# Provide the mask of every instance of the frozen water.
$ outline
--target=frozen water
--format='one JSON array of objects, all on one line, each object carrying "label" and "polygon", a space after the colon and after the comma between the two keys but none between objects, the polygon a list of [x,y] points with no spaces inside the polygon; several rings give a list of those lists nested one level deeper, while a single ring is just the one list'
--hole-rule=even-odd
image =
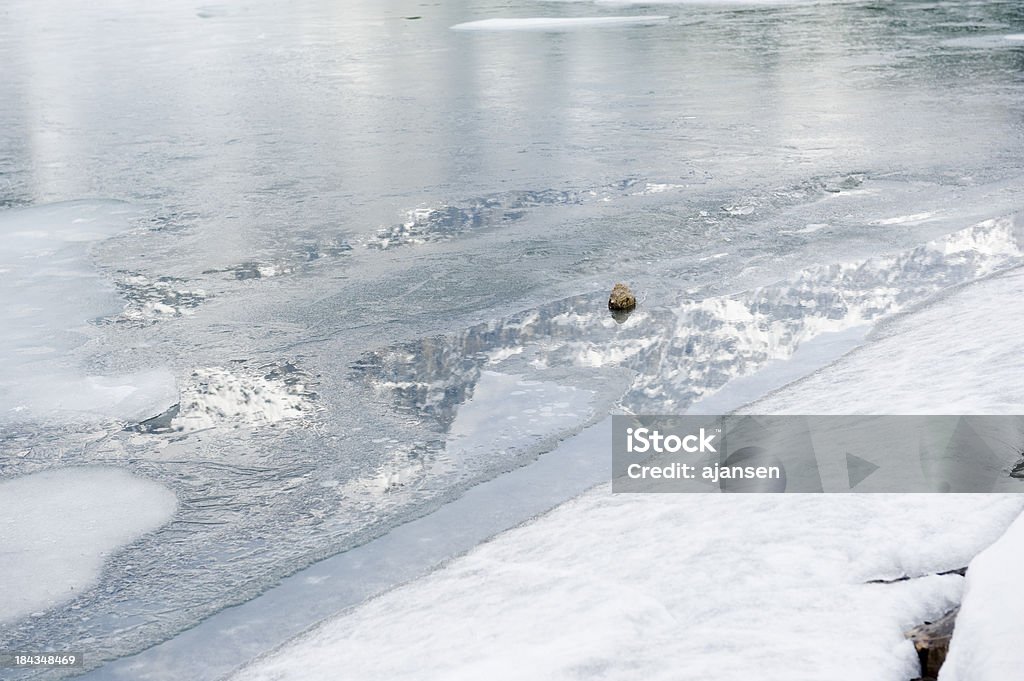
[{"label": "frozen water", "polygon": [[489,19],[456,24],[450,28],[459,31],[561,31],[592,27],[641,26],[662,23],[668,20],[667,16],[651,15],[649,16],[627,16],[613,17],[609,16],[589,17],[548,18],[544,17],[532,18],[515,18]]},{"label": "frozen water", "polygon": [[104,563],[116,550],[166,523],[178,508],[175,495],[166,487],[115,468],[90,466],[56,469],[0,481],[0,563],[0,624],[56,606],[76,597],[96,582]]},{"label": "frozen water", "polygon": [[75,363],[74,351],[91,342],[97,344],[100,333],[89,323],[120,310],[124,304],[90,262],[87,246],[125,231],[141,209],[120,202],[78,201],[0,212],[0,236],[5,246],[0,252],[0,353],[6,358],[0,367],[0,423],[55,418],[135,420],[161,412],[177,398],[173,377],[166,369],[153,368],[126,373],[95,375]]},{"label": "frozen water", "polygon": [[[46,354],[35,366],[41,376],[129,378],[105,385],[138,385],[138,371],[170,372],[182,390],[125,430],[121,421],[74,425],[70,413],[0,425],[0,472],[6,479],[56,467],[108,461],[172,488],[182,503],[172,523],[122,549],[89,590],[37,617],[16,619],[0,629],[0,650],[23,649],[42,640],[89,646],[91,666],[141,650],[248,598],[319,558],[362,545],[453,501],[472,486],[527,464],[613,408],[682,410],[702,399],[738,394],[748,378],[746,399],[821,366],[857,342],[862,331],[1017,264],[1014,230],[977,224],[1019,211],[1024,198],[1019,40],[979,49],[950,47],[949,39],[1021,33],[1016,3],[781,3],[756,7],[711,3],[644,11],[681,16],[651,27],[465,34],[449,28],[472,19],[613,17],[629,13],[593,4],[439,3],[311,0],[292,7],[266,0],[201,7],[109,0],[73,5],[55,0],[8,0],[0,30],[0,206],[7,208],[92,196],[121,197],[147,206],[134,228],[88,244],[86,291],[104,285],[103,305],[61,308],[60,322],[77,333],[59,362]],[[503,423],[479,418],[514,381],[534,419]],[[641,307],[620,325],[606,314],[607,289],[621,279],[641,294]],[[369,577],[351,591],[368,595],[391,585]],[[948,251],[942,237],[970,228]],[[472,517],[489,515],[483,500]],[[494,435],[506,446],[480,444]]]},{"label": "frozen water", "polygon": [[1003,681],[1017,677],[1024,668],[1024,652],[1020,645],[1019,618],[1024,606],[1017,576],[1019,567],[1024,561],[1024,514],[1013,523],[999,540],[972,560],[967,573],[965,589],[948,655],[939,675],[939,681]]}]

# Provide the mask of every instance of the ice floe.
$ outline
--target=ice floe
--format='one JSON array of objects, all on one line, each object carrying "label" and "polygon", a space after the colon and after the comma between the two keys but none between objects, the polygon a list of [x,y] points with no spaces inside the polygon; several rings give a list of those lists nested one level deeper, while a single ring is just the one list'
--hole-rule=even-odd
[{"label": "ice floe", "polygon": [[14,620],[55,606],[78,596],[98,578],[105,560],[116,549],[161,526],[171,518],[177,507],[175,495],[162,485],[133,475],[121,469],[91,466],[56,469],[0,481],[0,575],[0,623]]}]

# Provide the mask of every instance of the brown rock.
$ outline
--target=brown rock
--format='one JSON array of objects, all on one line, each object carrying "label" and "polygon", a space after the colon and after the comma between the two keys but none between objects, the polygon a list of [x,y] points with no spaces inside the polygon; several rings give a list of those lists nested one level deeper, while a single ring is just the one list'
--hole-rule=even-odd
[{"label": "brown rock", "polygon": [[905,636],[913,642],[921,664],[922,681],[936,678],[948,652],[949,645],[959,607],[948,612],[935,622],[927,622],[905,633]]},{"label": "brown rock", "polygon": [[625,283],[616,283],[612,289],[608,304],[609,309],[614,311],[616,310],[621,311],[632,310],[636,305],[636,297]]}]

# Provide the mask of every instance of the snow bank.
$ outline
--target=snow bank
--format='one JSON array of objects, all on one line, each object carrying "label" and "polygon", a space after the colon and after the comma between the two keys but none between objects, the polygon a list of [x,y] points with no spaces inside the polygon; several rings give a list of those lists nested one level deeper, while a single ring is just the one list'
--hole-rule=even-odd
[{"label": "snow bank", "polygon": [[668,20],[668,16],[614,16],[610,17],[582,17],[560,18],[555,17],[529,18],[498,18],[461,23],[452,26],[451,30],[464,31],[560,31],[592,27],[639,26],[663,23]]},{"label": "snow bank", "polygon": [[971,561],[967,575],[965,591],[955,627],[949,653],[939,676],[939,681],[1007,681],[1020,678],[1024,665],[1024,650],[1020,628],[1022,614],[1024,610],[1024,593],[1020,589],[1018,571],[1024,563],[1024,515],[1016,520],[1003,537]]},{"label": "snow bank", "polygon": [[176,400],[173,376],[162,368],[103,376],[91,375],[79,366],[68,355],[99,335],[88,322],[119,311],[123,306],[110,283],[104,280],[90,263],[87,250],[89,244],[126,230],[137,211],[127,204],[113,201],[78,201],[0,212],[0,238],[4,245],[0,252],[0,354],[5,360],[0,366],[0,422],[55,417],[139,419],[160,412]]},{"label": "snow bank", "polygon": [[177,503],[174,494],[160,484],[134,476],[120,469],[99,467],[79,467],[53,470],[0,481],[0,599],[0,623],[11,621],[75,598],[98,579],[104,560],[111,552],[166,523],[176,511]]},{"label": "snow bank", "polygon": [[671,679],[675,681],[819,681],[840,674],[849,681],[903,681],[914,676],[917,656],[901,632],[924,619],[939,615],[960,598],[960,577],[931,577],[888,585],[864,584],[872,578],[922,574],[959,565],[995,538],[1021,508],[1022,501],[1012,496],[612,495],[605,485],[527,525],[506,533],[429,576],[388,593],[326,623],[239,672],[234,680],[334,680],[339,674],[364,681],[414,679]]}]

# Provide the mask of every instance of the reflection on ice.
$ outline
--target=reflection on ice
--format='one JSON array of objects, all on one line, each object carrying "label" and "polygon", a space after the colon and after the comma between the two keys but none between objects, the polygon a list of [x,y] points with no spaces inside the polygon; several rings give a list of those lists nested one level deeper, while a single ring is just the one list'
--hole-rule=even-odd
[{"label": "reflection on ice", "polygon": [[427,339],[372,353],[358,367],[368,381],[400,409],[427,419],[450,434],[460,407],[470,399],[489,365],[506,361],[541,376],[550,371],[598,370],[624,366],[634,373],[632,384],[622,399],[623,409],[646,413],[680,413],[738,378],[752,376],[770,364],[791,359],[802,346],[840,336],[929,300],[942,291],[1022,264],[1021,233],[1011,218],[986,221],[900,254],[857,262],[810,267],[792,279],[735,295],[696,300],[682,299],[673,305],[641,307],[621,326],[611,319],[603,305],[603,295],[569,298],[505,319],[475,326],[458,335]]},{"label": "reflection on ice", "polygon": [[[559,438],[583,426],[594,414],[593,391],[566,386],[550,381],[524,380],[522,376],[483,370],[477,376],[471,390],[457,407],[432,412],[447,415],[446,437],[443,452],[432,454],[427,447],[414,448],[412,453],[398,448],[391,459],[370,478],[352,481],[347,487],[348,492],[391,492],[406,487],[416,487],[430,480],[435,482],[440,475],[465,476],[480,468],[480,464],[493,462],[496,454],[511,460],[517,454],[549,448]],[[388,386],[400,390],[407,386]]]}]

